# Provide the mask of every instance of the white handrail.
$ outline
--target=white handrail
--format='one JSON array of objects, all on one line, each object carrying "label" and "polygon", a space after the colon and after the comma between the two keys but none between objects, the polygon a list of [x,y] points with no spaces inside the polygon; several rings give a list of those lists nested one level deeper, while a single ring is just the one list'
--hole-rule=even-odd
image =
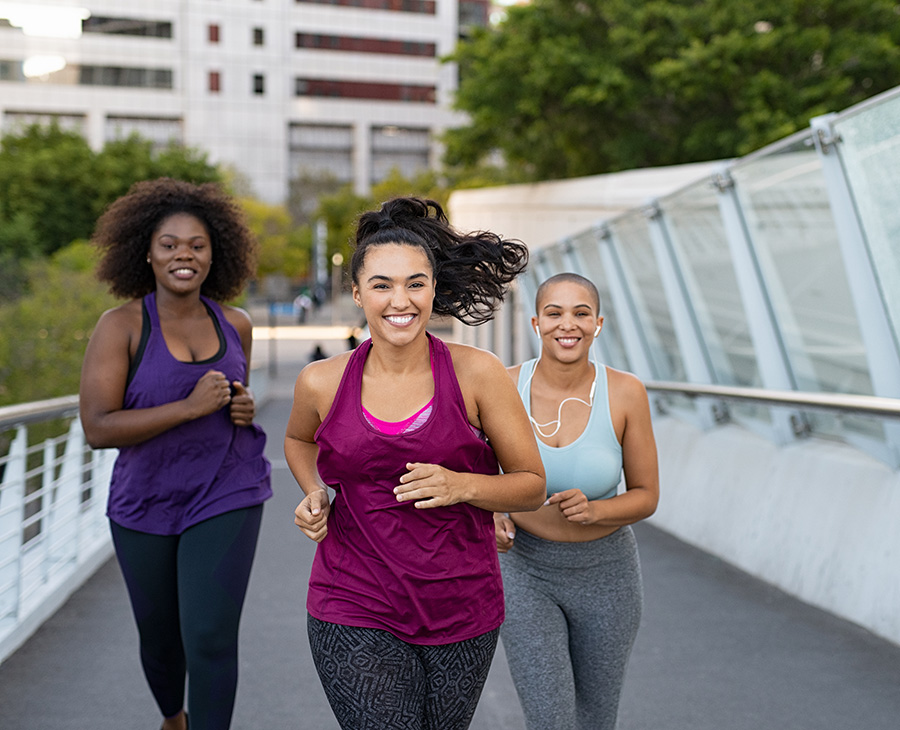
[{"label": "white handrail", "polygon": [[[0,408],[0,434],[12,432],[8,452],[0,456],[0,663],[17,648],[113,553],[105,515],[109,479],[116,452],[112,449],[94,451],[87,447],[77,414],[77,395]],[[29,426],[63,418],[70,420],[64,433],[29,445]]]}]

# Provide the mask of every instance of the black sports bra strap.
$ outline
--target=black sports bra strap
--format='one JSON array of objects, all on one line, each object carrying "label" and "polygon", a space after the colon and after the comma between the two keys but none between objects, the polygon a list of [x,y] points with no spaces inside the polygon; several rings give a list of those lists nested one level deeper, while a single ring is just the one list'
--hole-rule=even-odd
[{"label": "black sports bra strap", "polygon": [[140,340],[134,357],[130,365],[126,383],[126,387],[133,379],[142,360],[147,343],[149,339],[151,328],[151,322],[145,299],[142,302],[142,326]]}]

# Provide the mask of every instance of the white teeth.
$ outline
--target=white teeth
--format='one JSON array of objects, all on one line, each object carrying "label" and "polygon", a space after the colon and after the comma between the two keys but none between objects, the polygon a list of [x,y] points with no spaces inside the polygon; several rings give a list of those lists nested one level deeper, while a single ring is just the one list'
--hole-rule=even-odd
[{"label": "white teeth", "polygon": [[557,340],[560,344],[564,344],[566,345],[570,344],[574,344],[578,342],[578,338],[557,338]]},{"label": "white teeth", "polygon": [[173,273],[177,275],[188,274],[194,274],[193,270],[186,268],[182,268],[178,269],[176,269]]},{"label": "white teeth", "polygon": [[399,325],[403,325],[407,324],[412,321],[414,315],[395,315],[393,316],[388,316],[385,318],[392,323]]}]

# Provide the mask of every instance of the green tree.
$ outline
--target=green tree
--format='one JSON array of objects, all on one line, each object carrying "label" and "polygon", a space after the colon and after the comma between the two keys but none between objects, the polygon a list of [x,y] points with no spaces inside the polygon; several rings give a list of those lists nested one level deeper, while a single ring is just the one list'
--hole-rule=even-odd
[{"label": "green tree", "polygon": [[900,21],[895,0],[761,0],[752,4],[737,0],[536,0],[529,6],[510,8],[506,21],[494,29],[482,29],[460,44],[452,57],[461,68],[456,107],[469,114],[470,124],[446,133],[446,164],[455,169],[476,168],[499,151],[511,176],[522,180],[568,177],[633,168],[730,157],[749,152],[807,126],[810,117],[849,106],[895,85],[900,77]]},{"label": "green tree", "polygon": [[240,202],[247,214],[248,224],[258,239],[260,246],[260,253],[257,272],[260,277],[272,274],[282,274],[291,279],[297,279],[308,274],[310,260],[311,236],[308,227],[296,227],[293,223],[290,215],[285,207],[273,205],[250,199],[244,199]]},{"label": "green tree", "polygon": [[24,262],[31,257],[39,247],[39,240],[32,218],[22,210],[12,215],[10,220],[0,220],[0,302],[15,299],[21,292],[26,282]]},{"label": "green tree", "polygon": [[6,336],[0,337],[0,405],[38,400],[77,393],[82,361],[87,339],[101,313],[117,303],[95,277],[96,251],[90,244],[81,240],[59,250],[51,257],[31,262],[27,265],[27,289],[17,300],[0,305],[0,331]]},{"label": "green tree", "polygon": [[355,231],[357,220],[362,213],[375,209],[383,202],[394,197],[407,196],[414,196],[434,199],[445,207],[451,190],[441,183],[437,174],[432,171],[423,171],[408,179],[396,168],[391,170],[387,177],[373,186],[369,195],[357,195],[351,185],[346,185],[333,194],[322,196],[314,218],[324,220],[327,227],[327,257],[329,261],[334,253],[342,253],[346,265],[349,261],[355,241]]},{"label": "green tree", "polygon": [[52,252],[78,238],[85,238],[90,235],[96,215],[93,203],[98,196],[98,181],[94,172],[94,154],[83,137],[76,133],[60,129],[57,125],[47,126],[31,125],[18,134],[6,134],[0,141],[0,226],[8,229],[11,225],[30,229],[34,237],[29,243],[36,246],[36,250],[22,251],[24,240],[10,242],[19,255],[40,255]]},{"label": "green tree", "polygon": [[217,169],[207,161],[205,153],[173,144],[157,151],[150,142],[135,135],[126,139],[107,143],[102,151],[95,153],[77,132],[63,130],[54,124],[47,126],[34,124],[17,133],[7,134],[0,139],[0,253],[11,252],[19,257],[49,254],[78,239],[88,238],[100,213],[136,181],[168,176],[195,182],[219,181],[221,177]]}]

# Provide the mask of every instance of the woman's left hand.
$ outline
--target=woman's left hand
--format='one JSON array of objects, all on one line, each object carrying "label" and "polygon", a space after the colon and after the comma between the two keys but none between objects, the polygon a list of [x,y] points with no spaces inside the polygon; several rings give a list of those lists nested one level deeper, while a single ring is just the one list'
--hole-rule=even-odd
[{"label": "woman's left hand", "polygon": [[553,494],[544,504],[549,505],[557,505],[560,512],[569,522],[585,525],[592,524],[595,520],[592,509],[591,503],[580,489],[570,489]]},{"label": "woman's left hand", "polygon": [[460,474],[434,464],[418,463],[408,463],[406,467],[408,471],[400,479],[400,485],[394,488],[394,494],[399,502],[415,501],[415,507],[421,509],[451,505],[466,501],[462,491],[460,480]]},{"label": "woman's left hand", "polygon": [[232,384],[234,391],[230,403],[230,416],[233,423],[239,426],[248,426],[252,425],[255,414],[255,401],[253,396],[247,387],[238,381],[233,381]]}]

